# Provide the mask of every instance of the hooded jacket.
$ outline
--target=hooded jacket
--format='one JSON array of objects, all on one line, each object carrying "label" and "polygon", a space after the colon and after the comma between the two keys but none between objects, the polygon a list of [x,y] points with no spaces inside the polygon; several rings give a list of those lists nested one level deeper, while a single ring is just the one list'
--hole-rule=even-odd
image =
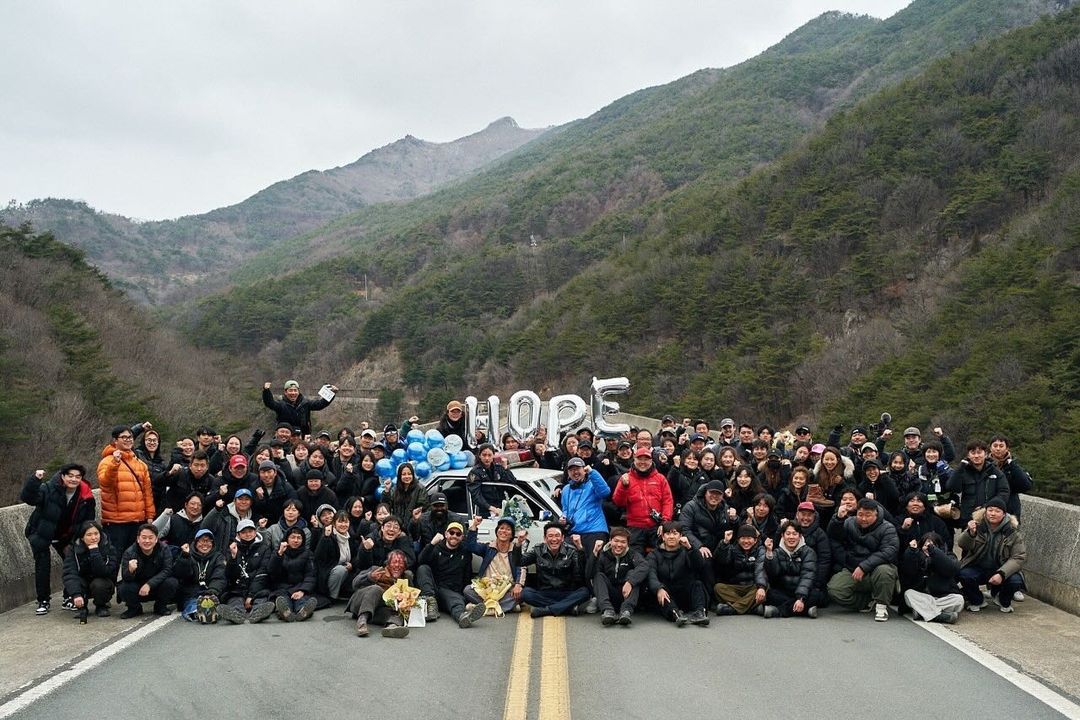
[{"label": "hooded jacket", "polygon": [[588,468],[582,483],[569,482],[563,487],[560,498],[561,509],[564,516],[572,522],[572,532],[576,534],[589,533],[607,533],[608,527],[603,508],[603,501],[610,496],[611,491],[601,474],[594,469]]},{"label": "hooded jacket", "polygon": [[294,592],[301,591],[306,595],[314,594],[316,587],[316,575],[313,554],[305,543],[298,548],[286,548],[283,554],[279,555],[276,551],[272,551],[267,570],[267,583],[272,592],[279,594],[290,595]]},{"label": "hooded jacket", "polygon": [[[612,499],[615,505],[626,510],[627,526],[636,529],[655,529],[657,524],[651,516],[650,511],[658,511],[664,523],[672,519],[674,508],[673,497],[667,479],[652,466],[645,474],[639,473],[635,467],[617,480]],[[623,483],[624,478],[629,479],[629,486]]]},{"label": "hooded jacket", "polygon": [[701,489],[695,498],[683,506],[679,519],[684,533],[690,542],[694,551],[699,551],[702,546],[707,547],[710,552],[714,551],[728,529],[735,530],[735,523],[731,521],[729,517],[727,504],[722,500],[715,510],[710,510],[704,498],[704,489]]},{"label": "hooded jacket", "polygon": [[748,551],[743,550],[734,539],[731,543],[721,542],[718,546],[714,557],[717,570],[717,581],[721,583],[739,586],[756,585],[761,588],[767,588],[767,578],[764,572],[764,548],[760,543],[756,544]]},{"label": "hooded jacket", "polygon": [[782,541],[774,548],[771,559],[766,552],[764,566],[770,586],[781,590],[797,599],[806,600],[814,586],[817,568],[817,555],[801,536],[797,547],[789,552]]},{"label": "hooded jacket", "polygon": [[[997,528],[993,530],[985,517],[976,518],[976,533],[973,537],[967,529],[960,533],[957,542],[962,551],[961,566],[966,567],[973,565],[978,566],[984,556],[991,552],[991,545],[995,546],[993,560],[1003,578],[1007,578],[1021,570],[1026,562],[1026,546],[1016,518],[1007,514]],[[991,538],[995,534],[999,534],[999,538]]]},{"label": "hooded jacket", "polygon": [[195,597],[208,594],[221,599],[227,586],[226,562],[221,552],[215,549],[204,555],[191,544],[189,554],[181,552],[174,562],[173,574],[179,582],[178,597]]},{"label": "hooded jacket", "polygon": [[103,448],[97,471],[98,482],[101,490],[101,519],[104,524],[114,524],[152,522],[156,515],[153,497],[153,490],[148,468],[132,451],[122,451],[122,458],[119,462],[113,458],[113,454],[118,448],[111,443]]}]

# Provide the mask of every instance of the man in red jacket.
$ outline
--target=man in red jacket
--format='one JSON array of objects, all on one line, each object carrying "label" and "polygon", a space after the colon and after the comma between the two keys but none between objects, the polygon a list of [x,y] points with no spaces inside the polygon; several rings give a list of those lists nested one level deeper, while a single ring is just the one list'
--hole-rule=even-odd
[{"label": "man in red jacket", "polygon": [[641,553],[648,547],[656,547],[659,525],[672,519],[673,509],[673,499],[667,480],[654,466],[650,447],[637,447],[634,452],[633,465],[629,472],[622,475],[616,485],[613,496],[614,505],[626,509],[627,525],[631,532],[631,546]]}]

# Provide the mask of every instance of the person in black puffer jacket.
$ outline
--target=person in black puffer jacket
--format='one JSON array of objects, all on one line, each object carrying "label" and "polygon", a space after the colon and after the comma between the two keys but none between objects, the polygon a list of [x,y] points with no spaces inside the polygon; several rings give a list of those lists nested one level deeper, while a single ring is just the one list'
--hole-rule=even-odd
[{"label": "person in black puffer jacket", "polygon": [[168,606],[175,596],[179,583],[173,575],[173,554],[167,547],[160,543],[155,526],[148,523],[137,527],[136,542],[125,550],[121,558],[121,581],[117,591],[117,600],[128,605],[121,617],[125,620],[141,615],[143,611],[142,603],[152,601],[154,613],[162,616],[171,614]]},{"label": "person in black puffer jacket", "polygon": [[316,577],[313,554],[306,544],[303,531],[295,526],[288,530],[284,540],[271,556],[267,570],[267,584],[270,590],[269,599],[274,602],[279,619],[285,622],[306,620],[311,617],[317,607],[317,601],[314,595],[316,588]]},{"label": "person in black puffer jacket", "polygon": [[750,525],[741,525],[737,531],[727,530],[715,553],[717,581],[713,591],[720,602],[716,606],[717,615],[745,614],[758,605],[764,606],[766,598],[767,580],[764,570],[764,548],[758,543],[758,531]]},{"label": "person in black puffer jacket", "polygon": [[903,511],[897,520],[897,527],[899,543],[901,548],[905,547],[913,540],[918,541],[928,533],[933,532],[943,538],[953,539],[953,531],[942,519],[928,509],[928,503],[925,495],[916,492],[908,495],[903,501]]},{"label": "person in black puffer jacket", "polygon": [[814,586],[817,567],[816,552],[805,542],[801,528],[796,522],[786,522],[781,529],[781,540],[777,548],[773,548],[769,539],[765,541],[764,565],[769,584],[767,591],[767,604],[762,613],[766,617],[801,615],[812,618],[817,617],[817,608],[826,594]]},{"label": "person in black puffer jacket", "polygon": [[874,500],[865,498],[859,501],[854,518],[848,515],[845,507],[839,506],[828,527],[829,538],[834,540],[834,561],[843,564],[830,580],[827,589],[831,600],[846,608],[861,611],[873,601],[876,621],[888,620],[888,605],[892,600],[897,578],[898,538],[895,526],[884,518],[884,508]]},{"label": "person in black puffer jacket", "polygon": [[235,538],[228,544],[224,552],[226,561],[226,588],[221,598],[222,603],[219,607],[219,616],[235,625],[247,620],[252,623],[262,622],[273,613],[274,604],[267,599],[267,570],[272,549],[265,543],[252,520],[248,519],[238,522]]},{"label": "person in black puffer jacket", "polygon": [[900,560],[899,570],[900,580],[904,601],[912,610],[914,618],[932,622],[955,623],[964,606],[964,598],[958,587],[960,564],[943,537],[935,532],[928,532],[917,539],[913,538],[906,544]]},{"label": "person in black puffer jacket", "polygon": [[[44,470],[38,470],[27,479],[20,494],[21,501],[35,508],[28,520],[24,533],[30,545],[34,560],[38,615],[48,614],[51,592],[51,546],[62,559],[76,532],[86,522],[94,519],[96,502],[89,484],[85,479],[85,468],[78,464],[66,464],[46,482]],[[65,596],[65,607],[70,607],[70,599]]]},{"label": "person in black puffer jacket", "polygon": [[692,550],[690,541],[682,532],[680,523],[671,520],[661,526],[661,544],[646,558],[649,569],[648,584],[649,590],[654,596],[661,615],[681,627],[689,623],[705,627],[710,623],[706,613],[708,595],[699,577],[705,562],[700,553]]},{"label": "person in black puffer jacket", "polygon": [[[277,423],[287,423],[291,426],[300,428],[302,436],[311,435],[311,412],[318,411],[327,407],[333,401],[318,397],[309,400],[300,392],[299,385],[295,380],[287,380],[284,386],[284,392],[280,399],[275,399],[272,393],[270,382],[264,383],[262,395],[263,404],[275,413]],[[330,390],[335,393],[339,390],[333,385],[329,385]]]},{"label": "person in black puffer jacket", "polygon": [[832,575],[832,544],[825,530],[820,526],[817,511],[812,502],[804,501],[796,508],[795,519],[797,524],[801,527],[804,541],[815,551],[816,559],[816,567],[814,585],[821,593],[818,599],[818,608],[828,606],[827,584]]},{"label": "person in black puffer jacket", "polygon": [[959,524],[964,527],[972,518],[975,510],[986,506],[989,500],[997,498],[1007,507],[1011,495],[1007,476],[988,459],[986,443],[975,439],[967,444],[967,456],[950,478],[948,489],[953,493],[960,493],[960,511]]},{"label": "person in black puffer jacket", "polygon": [[726,530],[737,528],[733,509],[729,509],[724,500],[724,484],[719,481],[709,481],[699,491],[696,497],[683,506],[680,518],[682,528],[694,551],[702,555],[705,560],[702,569],[702,580],[708,592],[715,583],[715,573],[713,563],[713,555]]},{"label": "person in black puffer jacket", "polygon": [[423,547],[418,558],[416,581],[427,604],[426,620],[437,620],[440,607],[449,613],[461,628],[468,628],[485,614],[486,606],[482,603],[475,604],[471,610],[466,611],[466,599],[462,592],[470,583],[472,575],[472,561],[474,554],[484,555],[487,549],[477,543],[475,532],[479,522],[472,522],[469,526],[469,536],[466,540],[464,525],[458,521],[450,521],[445,530],[445,536],[441,532],[433,535]]},{"label": "person in black puffer jacket", "polygon": [[63,578],[65,596],[70,597],[81,623],[85,623],[88,616],[89,602],[92,597],[95,607],[95,616],[106,617],[110,615],[109,602],[113,595],[118,568],[118,559],[107,538],[96,521],[87,521],[82,526],[77,538],[68,548],[64,559]]},{"label": "person in black puffer jacket", "polygon": [[143,434],[140,444],[134,451],[137,457],[147,465],[150,475],[155,508],[162,509],[166,507],[166,492],[169,479],[168,473],[170,465],[161,454],[160,441],[160,435],[156,430],[150,429]]}]

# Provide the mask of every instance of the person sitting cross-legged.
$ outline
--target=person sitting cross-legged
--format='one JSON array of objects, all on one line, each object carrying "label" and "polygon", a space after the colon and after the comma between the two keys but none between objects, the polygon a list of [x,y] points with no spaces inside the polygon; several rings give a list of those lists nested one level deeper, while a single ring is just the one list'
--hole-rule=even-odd
[{"label": "person sitting cross-legged", "polygon": [[[766,617],[798,615],[813,618],[817,618],[817,609],[825,595],[814,586],[817,563],[816,551],[805,542],[800,524],[786,521],[782,526],[779,546],[774,548],[769,537],[765,542],[764,566],[769,584],[766,596]],[[775,609],[770,613],[769,608]]]},{"label": "person sitting cross-legged", "polygon": [[427,604],[426,620],[433,621],[438,619],[440,607],[451,614],[461,628],[468,628],[483,616],[486,609],[484,603],[475,603],[466,611],[466,599],[462,591],[469,585],[472,575],[473,554],[486,555],[486,548],[478,544],[476,531],[481,521],[478,515],[471,520],[467,540],[465,534],[465,529],[460,522],[452,521],[445,527],[445,533],[436,533],[422,549],[418,558],[416,581]]},{"label": "person sitting cross-legged", "polygon": [[[573,545],[564,541],[563,525],[552,521],[544,527],[544,543],[538,548],[523,554],[519,571],[518,584],[513,587],[516,599],[531,606],[531,616],[536,617],[568,614],[575,610],[578,604],[588,599],[590,594],[583,577],[584,561],[582,552]],[[523,587],[528,565],[536,565],[535,587]]]}]

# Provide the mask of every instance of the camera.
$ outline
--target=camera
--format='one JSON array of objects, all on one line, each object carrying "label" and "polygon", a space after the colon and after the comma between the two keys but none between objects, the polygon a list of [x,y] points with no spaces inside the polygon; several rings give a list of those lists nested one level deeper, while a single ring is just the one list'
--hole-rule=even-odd
[{"label": "camera", "polygon": [[875,435],[875,437],[881,436],[884,431],[889,428],[892,421],[892,417],[890,413],[886,412],[883,412],[880,417],[880,421],[869,426],[871,430]]},{"label": "camera", "polygon": [[663,519],[661,514],[657,509],[652,509],[648,512],[651,519],[655,524],[659,525],[663,524]]}]

